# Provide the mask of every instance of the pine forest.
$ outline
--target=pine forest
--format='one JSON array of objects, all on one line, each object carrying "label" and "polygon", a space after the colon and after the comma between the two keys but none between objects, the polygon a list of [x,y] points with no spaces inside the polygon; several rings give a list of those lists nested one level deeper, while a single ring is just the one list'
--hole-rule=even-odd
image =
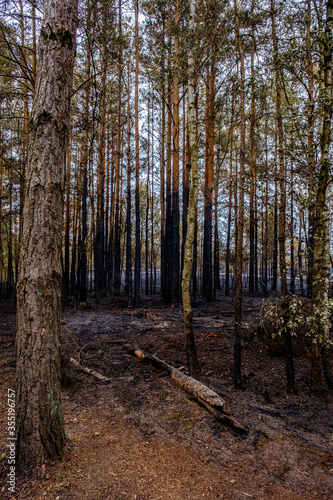
[{"label": "pine forest", "polygon": [[37,499],[218,499],[330,499],[333,491],[333,351],[332,218],[333,0],[0,0],[0,400],[0,498]]}]

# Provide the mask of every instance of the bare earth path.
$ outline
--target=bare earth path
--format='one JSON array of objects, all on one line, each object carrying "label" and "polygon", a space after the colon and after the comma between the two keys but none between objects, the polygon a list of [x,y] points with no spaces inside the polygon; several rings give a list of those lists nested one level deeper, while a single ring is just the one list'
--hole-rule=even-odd
[{"label": "bare earth path", "polygon": [[[296,347],[296,372],[299,396],[287,396],[284,386],[284,361],[266,340],[254,338],[245,342],[243,356],[246,389],[243,393],[233,389],[231,377],[232,355],[232,303],[224,299],[208,307],[200,304],[195,310],[195,323],[198,351],[202,366],[201,380],[225,398],[235,416],[249,426],[249,436],[242,438],[224,427],[180,389],[162,372],[145,364],[129,355],[122,342],[138,346],[179,367],[184,364],[181,308],[167,309],[147,299],[143,309],[129,310],[120,301],[110,307],[100,305],[93,310],[66,310],[63,315],[63,341],[66,354],[74,355],[83,364],[111,378],[112,382],[105,386],[92,377],[65,367],[63,402],[66,431],[70,442],[71,451],[63,463],[47,466],[45,480],[25,480],[18,475],[16,498],[21,499],[155,499],[270,499],[333,498],[333,399],[331,394],[325,402],[311,398],[308,393],[308,363],[306,347]],[[13,307],[9,306],[0,314],[1,349],[0,367],[0,498],[9,498],[6,482],[7,466],[6,396],[8,388],[14,388],[15,374],[14,342],[15,318]],[[244,319],[251,323],[254,313],[260,306],[260,299],[247,299]]]}]

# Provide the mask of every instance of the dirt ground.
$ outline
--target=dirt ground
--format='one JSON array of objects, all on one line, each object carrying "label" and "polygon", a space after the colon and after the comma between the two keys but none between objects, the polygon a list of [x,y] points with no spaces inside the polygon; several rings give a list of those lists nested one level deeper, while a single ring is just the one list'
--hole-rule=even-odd
[{"label": "dirt ground", "polygon": [[[233,342],[232,301],[221,296],[217,302],[209,305],[198,302],[193,314],[199,358],[202,366],[200,380],[224,397],[235,418],[247,425],[249,432],[246,437],[237,435],[219,422],[180,388],[174,385],[167,374],[142,362],[128,353],[124,343],[139,347],[178,367],[185,366],[184,346],[181,308],[166,308],[148,296],[140,309],[129,309],[121,300],[108,306],[94,305],[84,310],[67,309],[63,312],[62,333],[64,351],[80,360],[81,364],[94,369],[111,379],[111,384],[103,384],[91,376],[75,370],[66,365],[64,370],[63,405],[65,424],[70,450],[64,462],[47,466],[45,480],[34,480],[17,477],[17,498],[21,500],[38,499],[62,500],[77,499],[154,499],[228,499],[232,500],[261,499],[333,499],[333,396],[329,393],[325,402],[309,395],[309,363],[307,345],[300,339],[295,339],[295,364],[298,395],[288,395],[285,390],[284,361],[278,341],[250,335],[251,328],[244,331],[243,367],[245,391],[235,391],[232,381]],[[8,458],[6,419],[7,415],[6,396],[8,388],[15,388],[15,309],[8,303],[0,312],[1,349],[0,360],[0,499],[10,498],[7,488]],[[251,326],[261,306],[262,299],[245,298],[243,319]]]}]

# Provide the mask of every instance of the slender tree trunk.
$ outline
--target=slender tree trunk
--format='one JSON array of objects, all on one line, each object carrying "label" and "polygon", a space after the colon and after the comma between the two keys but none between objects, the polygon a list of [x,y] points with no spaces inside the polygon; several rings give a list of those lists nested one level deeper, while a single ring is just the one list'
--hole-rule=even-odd
[{"label": "slender tree trunk", "polygon": [[138,91],[139,85],[139,42],[138,19],[138,0],[135,0],[135,166],[135,219],[136,223],[135,236],[135,265],[134,288],[134,304],[139,306],[140,298],[140,285],[141,263],[141,254],[140,231],[140,203],[139,192],[140,188],[139,179],[140,166],[139,147],[139,95]]},{"label": "slender tree trunk", "polygon": [[165,274],[166,268],[166,251],[165,253],[166,241],[165,216],[165,14],[165,8],[162,9],[162,40],[161,63],[161,74],[162,78],[161,85],[161,129],[160,144],[161,142],[160,151],[160,219],[161,223],[160,236],[160,263],[161,295],[164,301],[166,297],[166,278]]},{"label": "slender tree trunk", "polygon": [[127,86],[128,84],[127,109],[127,199],[126,222],[126,289],[128,300],[129,307],[132,305],[132,296],[133,292],[132,277],[132,245],[131,241],[132,231],[131,208],[131,175],[132,171],[131,160],[131,113],[130,90],[130,65],[128,65],[128,79]]},{"label": "slender tree trunk", "polygon": [[288,326],[289,318],[289,310],[287,297],[288,293],[286,267],[285,235],[286,231],[286,187],[285,176],[284,153],[283,149],[284,145],[283,128],[281,105],[281,71],[276,32],[275,0],[271,0],[272,31],[273,47],[273,53],[275,69],[276,101],[276,117],[278,133],[279,181],[280,194],[279,215],[279,233],[278,237],[279,247],[279,259],[280,269],[281,291],[283,316],[284,330],[284,337],[286,365],[287,393],[295,393],[295,381],[293,360],[292,339],[290,330]]},{"label": "slender tree trunk", "polygon": [[106,42],[107,19],[106,4],[107,3],[103,2],[102,8],[103,28],[102,44],[101,51],[101,70],[100,93],[100,104],[98,122],[98,151],[97,174],[97,200],[96,223],[95,248],[95,293],[106,288],[107,276],[105,266],[105,218],[104,214],[105,208],[105,130],[106,108],[106,79],[107,65]]},{"label": "slender tree trunk", "polygon": [[[81,210],[82,229],[80,247],[80,281],[79,300],[82,302],[86,302],[87,298],[87,236],[88,232],[87,221],[87,207],[88,185],[88,152],[90,127],[89,118],[90,96],[90,84],[86,82],[85,93],[84,124],[83,134],[82,149],[81,175],[82,181]],[[89,82],[91,69],[90,47],[88,42],[87,46],[86,73],[86,81]],[[87,1],[87,29],[90,30],[91,20],[91,7],[90,0]]]},{"label": "slender tree trunk", "polygon": [[[255,37],[254,24],[252,27],[251,67],[251,78],[250,82],[251,88],[251,102],[250,125],[250,185],[249,208],[250,214],[249,242],[250,246],[249,259],[249,291],[253,296],[255,285],[255,281],[254,276],[255,272],[255,222],[254,199],[255,173],[255,95],[255,84],[254,65],[255,43]],[[254,0],[252,0],[251,9],[251,14],[252,20],[254,13]]]},{"label": "slender tree trunk", "polygon": [[28,74],[26,49],[25,38],[24,13],[22,0],[19,0],[20,10],[20,21],[21,43],[21,64],[23,75],[23,89],[24,115],[24,136],[22,156],[22,160],[20,176],[20,209],[19,232],[19,239],[21,239],[22,229],[22,219],[24,200],[24,188],[25,176],[27,157],[29,134],[29,108],[28,87],[28,83],[27,72]]},{"label": "slender tree trunk", "polygon": [[207,69],[206,118],[206,153],[205,176],[204,199],[204,231],[203,254],[203,266],[202,289],[204,298],[208,301],[212,301],[212,244],[213,228],[212,219],[213,197],[213,184],[214,162],[214,115],[215,93],[215,56],[213,55]]},{"label": "slender tree trunk", "polygon": [[68,147],[68,151],[66,165],[66,184],[65,188],[66,192],[65,217],[65,233],[64,242],[65,250],[64,261],[63,290],[63,295],[66,302],[70,292],[70,199],[71,195],[70,182],[71,155],[72,127],[70,122],[69,132]]},{"label": "slender tree trunk", "polygon": [[150,97],[148,97],[148,123],[147,146],[147,173],[146,196],[146,207],[145,230],[145,277],[146,275],[145,284],[145,292],[147,296],[149,292],[149,193],[150,171]]},{"label": "slender tree trunk", "polygon": [[[180,284],[179,280],[180,274],[180,245],[179,224],[180,220],[179,209],[179,73],[179,46],[178,33],[176,31],[174,43],[174,54],[175,62],[173,78],[173,90],[172,94],[173,104],[173,120],[172,137],[173,141],[172,158],[172,235],[171,258],[171,301],[176,305],[179,301],[179,288]],[[175,9],[175,29],[178,30],[179,20],[179,0],[176,0]]]},{"label": "slender tree trunk", "polygon": [[[290,291],[293,295],[295,292],[295,260],[294,253],[295,255],[294,232],[294,190],[293,165],[293,161],[291,161],[290,176],[290,236],[291,240],[290,245],[290,262],[291,276]],[[293,152],[293,140],[290,147]]]},{"label": "slender tree trunk", "polygon": [[184,98],[183,103],[183,171],[182,173],[183,177],[182,181],[183,191],[182,195],[183,200],[182,221],[182,233],[181,268],[181,272],[183,271],[184,257],[186,236],[187,232],[187,224],[188,206],[190,187],[190,169],[191,171],[190,158],[189,144],[188,133],[188,120],[186,110],[186,101]]},{"label": "slender tree trunk", "polygon": [[47,0],[44,4],[44,17],[40,35],[36,87],[30,121],[28,158],[19,275],[17,290],[17,338],[16,343],[17,365],[17,392],[16,401],[17,447],[18,461],[21,466],[40,474],[45,459],[56,459],[63,455],[66,442],[61,405],[59,336],[60,330],[61,268],[61,248],[63,217],[63,202],[65,171],[65,161],[68,138],[70,101],[72,84],[75,49],[75,35],[78,13],[76,0]]},{"label": "slender tree trunk", "polygon": [[240,183],[239,190],[237,234],[236,257],[236,271],[235,275],[236,283],[235,307],[234,318],[235,322],[234,335],[234,384],[236,388],[242,388],[241,361],[241,344],[242,334],[241,330],[242,310],[242,282],[243,260],[243,241],[244,219],[244,185],[245,149],[245,77],[244,56],[240,32],[238,11],[237,0],[234,0],[235,18],[236,25],[235,26],[238,51],[240,60],[241,86],[240,92],[241,94],[240,98],[241,102],[240,107],[240,162],[239,177]]},{"label": "slender tree trunk", "polygon": [[120,273],[121,266],[120,259],[121,261],[120,248],[120,199],[121,155],[122,131],[122,119],[121,115],[122,107],[122,84],[123,66],[122,43],[123,43],[122,36],[122,2],[119,0],[118,12],[119,20],[118,24],[119,28],[118,34],[120,42],[119,45],[118,79],[118,97],[117,120],[116,160],[116,182],[115,205],[115,228],[114,251],[114,295],[120,295],[121,283],[121,271]]},{"label": "slender tree trunk", "polygon": [[165,302],[169,302],[171,299],[171,278],[172,234],[172,194],[171,190],[172,174],[171,162],[172,144],[172,84],[171,55],[171,8],[169,4],[168,11],[168,57],[167,64],[168,68],[167,89],[167,127],[166,172],[166,233],[165,256]]},{"label": "slender tree trunk", "polygon": [[231,231],[232,203],[233,173],[233,162],[234,130],[234,116],[235,98],[235,94],[236,93],[232,92],[231,118],[230,133],[230,141],[229,164],[229,190],[228,213],[227,231],[226,252],[226,265],[225,288],[225,295],[228,296],[230,295],[230,253]]},{"label": "slender tree trunk", "polygon": [[191,157],[191,184],[188,207],[187,233],[185,245],[185,254],[182,281],[182,295],[184,315],[184,321],[185,337],[188,368],[191,376],[199,372],[199,364],[196,351],[193,328],[193,314],[191,301],[190,288],[191,276],[193,260],[193,248],[197,202],[198,198],[198,156],[196,138],[196,120],[194,90],[194,82],[196,70],[192,46],[195,40],[195,0],[190,0],[190,11],[189,26],[190,36],[188,50],[188,111],[189,133],[189,146]]},{"label": "slender tree trunk", "polygon": [[216,300],[216,291],[221,289],[220,282],[220,247],[219,242],[218,219],[218,196],[219,192],[220,170],[220,149],[218,149],[217,158],[217,165],[215,181],[214,192],[214,271],[213,276],[214,274],[214,300]]},{"label": "slender tree trunk", "polygon": [[302,213],[300,212],[299,226],[298,247],[298,263],[299,271],[300,287],[301,295],[303,298],[304,294],[303,275],[302,254],[302,225],[301,221],[302,217]]},{"label": "slender tree trunk", "polygon": [[215,94],[215,56],[213,55],[207,69],[206,118],[206,154],[205,173],[204,196],[204,231],[203,254],[203,296],[208,301],[212,301],[212,212],[213,177],[214,165],[214,116]]},{"label": "slender tree trunk", "polygon": [[309,198],[308,219],[308,241],[307,250],[308,262],[307,285],[307,293],[308,297],[312,297],[313,264],[314,266],[314,244],[315,222],[315,185],[316,181],[315,162],[314,135],[314,125],[315,121],[313,92],[314,88],[314,81],[312,55],[311,40],[311,0],[307,0],[307,18],[306,22],[307,26],[306,35],[306,58],[308,83],[307,87],[308,91],[307,120],[307,133],[308,155],[308,193]]}]

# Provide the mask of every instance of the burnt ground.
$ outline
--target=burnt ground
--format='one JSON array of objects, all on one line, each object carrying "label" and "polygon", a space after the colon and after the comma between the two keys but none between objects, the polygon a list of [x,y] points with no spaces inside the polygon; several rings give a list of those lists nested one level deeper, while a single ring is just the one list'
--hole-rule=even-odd
[{"label": "burnt ground", "polygon": [[[217,421],[202,407],[172,382],[165,373],[130,356],[123,343],[143,348],[177,367],[184,366],[185,362],[181,308],[165,308],[153,299],[146,298],[141,309],[128,309],[123,301],[85,310],[68,309],[63,312],[62,332],[64,352],[78,358],[81,363],[113,379],[107,386],[89,375],[74,370],[66,365],[64,369],[63,406],[66,430],[70,445],[68,456],[63,462],[47,466],[44,480],[17,478],[17,499],[79,499],[217,499],[332,499],[333,492],[333,395],[328,393],[326,400],[319,400],[309,394],[309,361],[305,339],[295,339],[295,363],[298,395],[288,395],[285,390],[284,363],[280,341],[251,335],[251,328],[261,306],[261,299],[245,298],[243,319],[250,325],[244,332],[243,367],[245,391],[235,391],[232,381],[233,341],[233,301],[220,297],[217,302],[209,305],[196,303],[194,319],[198,353],[202,366],[201,380],[225,398],[233,415],[248,426],[249,434],[242,438]],[[0,367],[0,498],[9,498],[6,482],[8,452],[6,447],[7,389],[14,387],[15,377],[14,341],[15,331],[15,312],[12,306],[1,309],[0,320],[1,344]]]}]

